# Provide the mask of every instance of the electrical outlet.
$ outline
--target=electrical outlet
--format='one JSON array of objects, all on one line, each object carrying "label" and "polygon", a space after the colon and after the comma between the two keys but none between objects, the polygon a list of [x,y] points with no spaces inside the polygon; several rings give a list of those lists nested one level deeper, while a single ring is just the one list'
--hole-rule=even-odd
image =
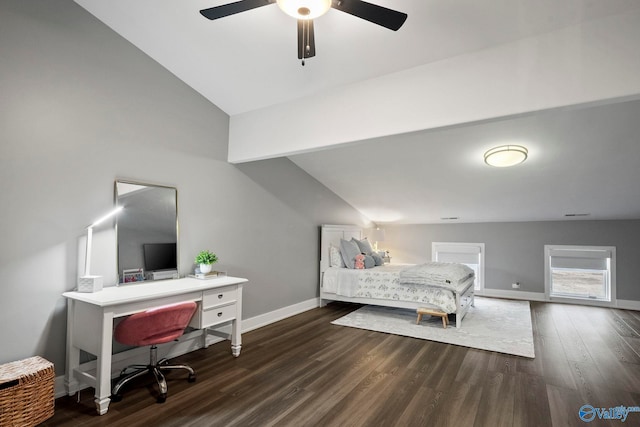
[{"label": "electrical outlet", "polygon": [[512,288],[515,289],[520,289],[520,282],[514,282],[516,283],[512,283]]}]

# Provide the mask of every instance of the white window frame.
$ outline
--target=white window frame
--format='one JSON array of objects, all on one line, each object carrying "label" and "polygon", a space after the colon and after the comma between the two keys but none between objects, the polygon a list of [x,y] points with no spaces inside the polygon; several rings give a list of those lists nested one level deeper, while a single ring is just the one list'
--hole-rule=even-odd
[{"label": "white window frame", "polygon": [[[588,305],[592,305],[610,307],[617,305],[616,294],[616,247],[612,246],[553,245],[544,245],[544,251],[545,273],[545,298],[549,301],[568,302]],[[551,265],[551,253],[554,251],[564,251],[608,251],[610,254],[608,265],[609,277],[609,301],[600,299],[595,299],[589,298],[551,295],[552,276]]]},{"label": "white window frame", "polygon": [[475,293],[483,293],[485,286],[485,282],[484,278],[485,274],[485,244],[483,243],[442,242],[432,242],[432,261],[439,261],[438,254],[441,252],[465,254],[474,253],[478,253],[479,260],[478,265],[478,273],[475,280]]}]

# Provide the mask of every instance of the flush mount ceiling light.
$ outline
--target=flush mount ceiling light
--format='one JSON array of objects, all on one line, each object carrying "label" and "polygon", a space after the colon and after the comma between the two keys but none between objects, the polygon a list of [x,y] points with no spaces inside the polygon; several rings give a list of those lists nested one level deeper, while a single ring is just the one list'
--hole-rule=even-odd
[{"label": "flush mount ceiling light", "polygon": [[489,149],[484,155],[484,160],[486,164],[496,167],[510,167],[524,162],[528,156],[528,151],[525,147],[517,145],[505,145]]}]

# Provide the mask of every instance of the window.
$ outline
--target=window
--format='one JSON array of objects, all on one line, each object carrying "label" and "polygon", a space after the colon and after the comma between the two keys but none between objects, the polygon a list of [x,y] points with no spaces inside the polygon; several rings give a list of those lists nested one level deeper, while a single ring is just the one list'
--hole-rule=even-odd
[{"label": "window", "polygon": [[545,245],[545,291],[548,299],[570,299],[584,301],[591,301],[610,302],[615,301],[615,247],[587,246],[565,246]]},{"label": "window", "polygon": [[432,260],[439,262],[454,262],[464,264],[474,270],[476,278],[475,279],[474,290],[479,291],[484,290],[484,243],[465,243],[443,242],[432,242]]}]

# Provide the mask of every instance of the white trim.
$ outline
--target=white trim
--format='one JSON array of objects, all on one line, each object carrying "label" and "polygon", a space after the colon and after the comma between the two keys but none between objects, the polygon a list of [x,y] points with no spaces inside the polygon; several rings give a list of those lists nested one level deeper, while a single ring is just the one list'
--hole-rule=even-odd
[{"label": "white trim", "polygon": [[474,296],[501,298],[545,302],[550,303],[559,303],[590,306],[606,308],[615,308],[629,310],[640,311],[640,301],[630,300],[617,300],[617,304],[612,304],[605,301],[601,301],[581,300],[554,298],[550,300],[546,297],[544,293],[538,292],[524,292],[513,290],[489,289],[485,288],[482,292],[476,292]]},{"label": "white trim", "polygon": [[545,293],[535,292],[529,292],[513,290],[492,289],[486,288],[481,291],[476,291],[475,296],[501,298],[532,301],[549,302],[545,297]]},{"label": "white trim", "polygon": [[640,311],[640,301],[628,300],[617,300],[617,308],[621,309],[630,310]]},{"label": "white trim", "polygon": [[61,375],[54,378],[54,398],[58,398],[62,397],[66,395],[66,391],[64,383],[64,375]]},{"label": "white trim", "polygon": [[278,309],[271,312],[256,316],[249,319],[243,319],[242,324],[243,328],[242,333],[243,333],[257,329],[287,318],[307,311],[319,307],[319,298],[314,298],[296,304]]},{"label": "white trim", "polygon": [[592,306],[596,307],[609,308],[617,308],[618,306],[616,302],[612,301],[601,300],[595,299],[577,298],[565,297],[553,296],[546,301],[553,303],[559,303],[581,305]]},{"label": "white trim", "polygon": [[[566,303],[574,303],[584,305],[607,307],[617,307],[616,288],[616,246],[568,245],[544,245],[544,277],[545,297],[547,301]],[[588,251],[607,252],[609,259],[609,282],[608,286],[609,300],[593,300],[584,298],[559,296],[551,296],[551,259],[553,252],[565,251],[575,257],[581,258],[576,252]]]}]

